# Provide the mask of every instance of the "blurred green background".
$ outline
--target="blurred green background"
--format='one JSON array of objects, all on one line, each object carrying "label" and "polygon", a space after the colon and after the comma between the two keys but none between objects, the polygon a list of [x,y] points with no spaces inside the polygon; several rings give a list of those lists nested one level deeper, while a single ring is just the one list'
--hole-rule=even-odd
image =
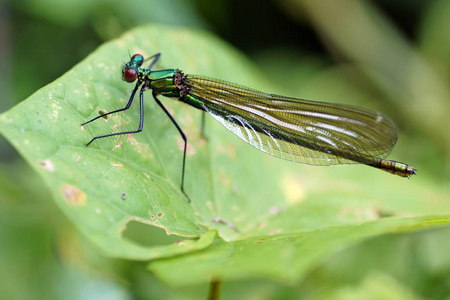
[{"label": "blurred green background", "polygon": [[[450,122],[446,114],[450,111],[449,91],[450,71],[450,2],[443,0],[362,1],[238,0],[153,1],[24,0],[1,2],[0,59],[0,114],[63,74],[104,42],[119,36],[128,29],[146,23],[161,23],[202,29],[215,33],[248,56],[273,83],[268,91],[304,98],[354,104],[373,108],[385,112],[395,120],[399,129],[399,141],[391,157],[409,163],[419,170],[418,176],[448,191],[450,175],[450,136],[447,132]],[[146,264],[104,258],[90,243],[83,239],[55,206],[44,185],[4,139],[0,137],[0,294],[12,299],[103,299],[206,298],[208,286],[174,288],[165,286],[145,270]],[[450,230],[444,228],[418,233],[380,237],[335,254],[316,268],[295,288],[269,282],[226,283],[223,292],[224,298],[239,294],[243,298],[265,299],[279,298],[338,299],[360,299],[370,291],[389,286],[396,299],[418,298],[450,299]]]}]

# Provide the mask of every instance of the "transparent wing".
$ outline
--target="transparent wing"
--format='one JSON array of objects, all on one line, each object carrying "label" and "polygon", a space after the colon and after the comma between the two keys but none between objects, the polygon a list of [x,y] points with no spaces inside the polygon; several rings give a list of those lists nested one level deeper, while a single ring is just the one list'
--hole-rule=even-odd
[{"label": "transparent wing", "polygon": [[200,100],[204,109],[229,130],[254,147],[262,151],[277,157],[293,161],[315,165],[324,165],[350,163],[364,163],[369,164],[387,156],[395,145],[397,138],[396,126],[390,118],[383,114],[375,111],[346,105],[312,101],[269,94],[221,80],[195,75],[188,75],[185,81],[186,86],[190,88],[189,94]]}]

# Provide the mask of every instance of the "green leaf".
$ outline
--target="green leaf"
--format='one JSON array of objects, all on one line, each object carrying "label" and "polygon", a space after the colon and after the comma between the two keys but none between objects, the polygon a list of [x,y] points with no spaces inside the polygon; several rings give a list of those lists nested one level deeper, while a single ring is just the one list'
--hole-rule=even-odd
[{"label": "green leaf", "polygon": [[[449,217],[434,218],[419,218],[389,219],[352,225],[323,228],[319,230],[286,234],[276,234],[268,236],[259,236],[231,242],[217,241],[210,247],[200,251],[196,256],[186,255],[163,259],[151,263],[150,269],[160,276],[162,280],[175,284],[192,284],[200,282],[207,282],[214,278],[221,278],[225,280],[240,280],[248,278],[269,278],[283,282],[293,284],[323,259],[338,249],[349,246],[380,234],[405,232],[429,227],[430,225],[449,224]],[[175,272],[173,270],[183,270]]]},{"label": "green leaf", "polygon": [[416,294],[406,286],[394,278],[386,274],[374,272],[367,276],[359,286],[347,286],[341,287],[332,291],[328,291],[320,294],[312,299],[348,300],[357,299],[383,299],[390,300],[405,299],[418,300],[423,298]]},{"label": "green leaf", "polygon": [[[141,260],[156,259],[150,267],[161,279],[176,284],[188,284],[206,281],[213,277],[232,279],[267,277],[292,282],[304,276],[308,270],[335,250],[381,234],[421,229],[449,223],[448,189],[440,188],[418,176],[410,181],[363,166],[312,167],[275,159],[247,145],[210,118],[206,122],[206,140],[200,136],[201,112],[176,101],[161,99],[189,138],[185,188],[193,203],[188,202],[180,191],[181,153],[181,139],[174,127],[153,100],[149,92],[145,93],[145,128],[141,134],[98,140],[88,147],[83,146],[93,137],[123,128],[137,129],[138,116],[129,111],[98,120],[82,128],[78,125],[106,111],[125,106],[133,86],[121,80],[121,62],[128,60],[128,53],[140,53],[147,57],[160,51],[163,55],[155,68],[181,68],[188,74],[201,74],[221,78],[268,91],[273,90],[250,63],[232,48],[210,34],[179,28],[152,25],[135,29],[101,47],[59,79],[38,91],[25,101],[0,116],[0,131],[44,179],[59,207],[86,236],[109,256]],[[139,227],[135,223],[151,225]]]},{"label": "green leaf", "polygon": [[[201,217],[186,200],[180,190],[181,153],[178,146],[179,140],[172,127],[154,104],[150,95],[146,95],[146,100],[151,103],[146,110],[146,130],[142,134],[127,138],[102,140],[86,149],[85,143],[97,134],[110,131],[114,124],[125,122],[133,123],[134,114],[113,116],[106,123],[103,118],[91,126],[80,128],[80,124],[96,115],[98,111],[125,105],[132,87],[121,79],[121,62],[128,58],[128,51],[141,53],[147,56],[157,52],[163,52],[163,61],[172,67],[185,66],[195,71],[201,63],[205,69],[214,70],[220,75],[222,69],[232,68],[245,62],[226,57],[227,48],[212,36],[174,28],[148,27],[136,30],[115,41],[106,44],[59,79],[38,91],[28,99],[1,116],[1,131],[31,165],[43,176],[60,207],[77,226],[83,232],[109,255],[137,259],[144,259],[172,255],[205,247],[212,242],[215,231],[208,231]],[[167,233],[185,237],[200,237],[200,239],[148,248],[122,238],[121,234],[129,221],[136,221],[163,228]],[[201,62],[190,59],[193,54],[202,55],[201,51],[221,55],[225,56],[220,62],[205,59]],[[180,53],[179,48],[188,45],[199,47],[202,51],[191,50]],[[178,114],[183,112],[184,118],[190,117],[190,110],[187,115],[177,104]],[[245,76],[251,77],[248,71]]]}]

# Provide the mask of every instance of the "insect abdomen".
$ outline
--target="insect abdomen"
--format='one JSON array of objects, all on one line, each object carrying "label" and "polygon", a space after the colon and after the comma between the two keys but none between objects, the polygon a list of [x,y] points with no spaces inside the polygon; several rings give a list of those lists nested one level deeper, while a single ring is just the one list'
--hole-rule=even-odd
[{"label": "insect abdomen", "polygon": [[381,159],[377,167],[378,168],[389,173],[403,177],[409,177],[416,174],[416,169],[411,166],[408,165],[397,161],[391,160],[387,160]]}]

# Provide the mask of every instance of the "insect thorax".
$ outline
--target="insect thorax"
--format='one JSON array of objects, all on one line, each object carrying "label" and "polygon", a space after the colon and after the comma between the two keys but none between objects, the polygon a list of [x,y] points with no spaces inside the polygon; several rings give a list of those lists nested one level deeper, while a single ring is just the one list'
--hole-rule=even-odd
[{"label": "insect thorax", "polygon": [[185,96],[189,92],[189,88],[185,85],[184,81],[187,77],[187,75],[182,72],[182,71],[178,69],[175,74],[174,77],[174,83],[178,90],[179,94],[179,98],[181,98]]}]

